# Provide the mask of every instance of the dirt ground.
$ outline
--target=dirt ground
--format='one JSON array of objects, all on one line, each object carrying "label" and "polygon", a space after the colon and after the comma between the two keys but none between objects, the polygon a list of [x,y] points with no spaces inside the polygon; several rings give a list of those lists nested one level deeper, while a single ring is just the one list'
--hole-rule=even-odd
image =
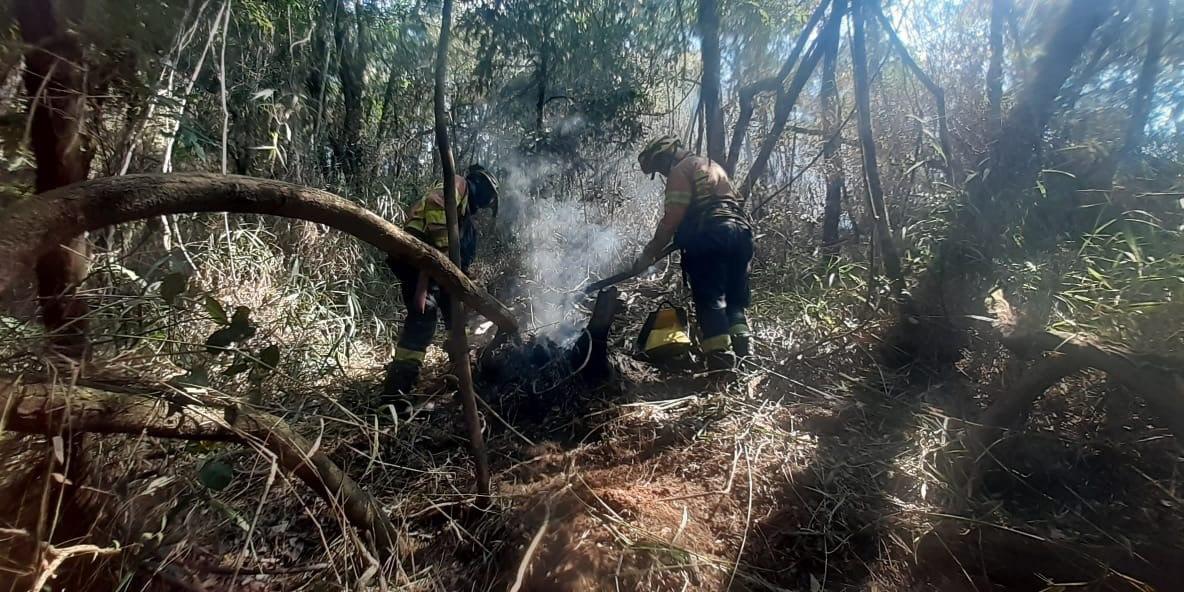
[{"label": "dirt ground", "polygon": [[[334,408],[305,399],[300,408],[304,432],[321,431],[335,461],[378,494],[404,536],[392,566],[369,575],[348,534],[315,496],[281,478],[268,485],[267,466],[246,449],[219,448],[239,461],[234,485],[215,495],[194,489],[192,480],[179,476],[195,467],[196,444],[151,443],[135,438],[89,444],[94,462],[115,470],[90,479],[83,506],[63,510],[58,548],[88,532],[106,543],[136,541],[138,553],[114,559],[79,556],[64,562],[53,589],[332,590],[340,589],[576,591],[625,590],[941,590],[1173,590],[1184,577],[1179,451],[1173,440],[1108,385],[1088,376],[1066,384],[1041,402],[1040,423],[997,444],[990,459],[978,459],[978,480],[968,481],[958,434],[991,391],[992,361],[925,389],[900,387],[852,347],[819,359],[776,365],[758,361],[735,377],[659,371],[618,355],[616,380],[598,387],[573,380],[541,394],[492,393],[485,417],[495,472],[495,500],[489,511],[474,511],[466,494],[472,479],[454,404],[445,393],[419,400],[420,415],[408,422],[369,433],[335,423]],[[53,452],[44,442],[7,440],[25,451],[7,456],[4,474],[5,524],[5,578],[22,582],[18,531],[35,531],[46,475],[37,460]],[[256,574],[238,575],[225,567],[246,556],[271,558]],[[436,375],[428,382],[447,392],[445,376]],[[372,389],[369,377],[346,389]]]},{"label": "dirt ground", "polygon": [[[1084,379],[1044,404],[1066,409],[1042,415],[1054,421],[1072,416],[1077,421],[1037,427],[1000,444],[994,462],[979,462],[979,479],[969,486],[957,430],[987,389],[967,380],[950,381],[921,392],[891,389],[888,377],[835,376],[804,365],[795,379],[770,369],[753,369],[735,379],[629,371],[612,403],[576,412],[602,418],[601,424],[583,417],[575,431],[544,446],[524,449],[523,459],[499,474],[499,515],[483,528],[497,549],[479,589],[558,590],[1058,590],[1171,590],[1182,574],[1181,543],[1171,535],[1184,521],[1170,488],[1175,486],[1180,460],[1176,447],[1156,427],[1140,424],[1137,412],[1120,429],[1131,448],[1112,441],[1074,440],[1073,430],[1114,430],[1095,409],[1102,394],[1096,383]],[[1144,474],[1148,462],[1161,463],[1156,477]],[[442,589],[467,589],[462,578]]]}]

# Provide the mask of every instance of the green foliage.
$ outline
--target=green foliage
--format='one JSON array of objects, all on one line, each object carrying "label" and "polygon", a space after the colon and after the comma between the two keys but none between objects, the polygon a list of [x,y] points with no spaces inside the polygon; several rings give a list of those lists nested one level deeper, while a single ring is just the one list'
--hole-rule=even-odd
[{"label": "green foliage", "polygon": [[[225,325],[212,333],[206,340],[207,351],[214,354],[226,352],[232,344],[248,340],[256,334],[257,330],[250,318],[250,308],[243,306],[237,306],[230,320],[226,321],[221,305],[211,297],[207,296],[207,309],[211,303],[216,304],[213,308],[221,313],[221,319],[220,324]],[[239,367],[239,361],[227,371],[232,375],[243,370],[232,370]]]},{"label": "green foliage", "polygon": [[233,479],[234,475],[234,468],[224,456],[217,455],[208,458],[201,466],[198,472],[198,479],[201,484],[208,489],[215,492],[224,490],[229,486]]},{"label": "green foliage", "polygon": [[[224,363],[222,374],[227,377],[234,377],[248,372],[250,381],[257,386],[277,369],[281,362],[281,349],[276,343],[267,343],[255,352],[248,346],[259,332],[248,306],[237,306],[229,316],[225,307],[214,295],[207,293],[200,296],[202,309],[218,327],[205,339],[204,348],[211,357],[175,381],[179,387],[206,388],[210,386],[209,366],[217,365],[224,355],[229,354],[229,360]],[[174,272],[165,276],[159,283],[159,292],[162,299],[173,308],[184,309],[186,304],[180,299],[187,289],[190,277],[187,273]]]},{"label": "green foliage", "polygon": [[189,279],[189,275],[179,272],[174,272],[166,276],[161,281],[159,288],[160,295],[168,304],[173,305],[176,301],[177,297],[186,291]]},{"label": "green foliage", "polygon": [[215,322],[224,325],[230,324],[224,308],[218,300],[211,295],[207,294],[203,300],[203,304],[206,311]]},{"label": "green foliage", "polygon": [[[272,6],[278,4],[290,4],[286,3],[267,2],[260,0],[241,0],[236,4],[237,16],[242,25],[246,25],[256,30],[265,38],[270,38],[276,32],[276,24],[273,20]],[[299,6],[300,3],[291,3]]]},{"label": "green foliage", "polygon": [[782,264],[767,263],[767,270],[754,276],[754,294],[751,317],[784,330],[807,336],[822,338],[851,328],[858,318],[867,316],[870,311],[867,300],[867,269],[865,264],[837,259],[829,263],[816,261],[814,253],[800,253]]},{"label": "green foliage", "polygon": [[739,84],[748,83],[774,75],[778,72],[791,48],[798,32],[808,19],[815,6],[812,2],[789,5],[769,0],[744,0],[739,2],[723,3],[721,30],[725,32],[722,50],[727,58],[734,60],[739,71]]},{"label": "green foliage", "polygon": [[[466,14],[459,24],[460,37],[474,46],[478,56],[473,72],[472,89],[487,94],[502,106],[498,115],[503,124],[524,138],[522,146],[531,152],[560,154],[575,159],[583,143],[610,140],[621,142],[634,140],[642,133],[635,113],[652,110],[653,91],[660,82],[677,74],[670,66],[681,52],[677,45],[683,23],[669,4],[654,2],[626,2],[618,0],[568,0],[543,6],[533,0],[518,0],[484,5]],[[538,118],[542,117],[544,128],[538,129]]]},{"label": "green foliage", "polygon": [[1184,334],[1179,331],[1178,320],[1184,316],[1184,239],[1179,230],[1165,228],[1144,212],[1131,212],[1127,217],[1104,225],[1084,238],[1074,263],[1063,275],[1055,297],[1054,325],[1070,331],[1085,331],[1158,352],[1180,351],[1184,345]]}]

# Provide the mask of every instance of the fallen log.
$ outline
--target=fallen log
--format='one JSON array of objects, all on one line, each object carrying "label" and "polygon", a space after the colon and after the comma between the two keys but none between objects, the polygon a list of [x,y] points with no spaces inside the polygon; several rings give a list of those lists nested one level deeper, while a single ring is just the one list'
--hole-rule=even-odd
[{"label": "fallen log", "polygon": [[146,435],[156,437],[190,440],[242,442],[270,451],[279,465],[308,485],[332,507],[340,511],[353,526],[369,534],[381,558],[389,557],[397,540],[394,526],[373,497],[360,487],[321,451],[315,448],[281,419],[269,414],[240,407],[219,407],[181,400],[171,395],[148,396],[116,393],[88,387],[37,383],[25,384],[11,376],[0,379],[0,430],[56,437],[66,430],[75,433]]},{"label": "fallen log", "polygon": [[[1184,363],[1164,356],[1136,352],[1123,347],[1101,343],[1089,338],[1051,331],[1037,331],[1028,333],[1019,333],[1003,337],[1002,341],[1011,351],[1028,358],[1046,353],[1062,358],[1066,364],[1075,366],[1079,369],[1091,368],[1105,372],[1134,394],[1143,398],[1151,410],[1184,445]],[[989,408],[984,416],[1002,426],[1015,421],[1015,417],[998,412],[995,408],[1009,405],[1010,398],[1033,395],[1014,391]],[[1022,411],[1026,406],[1010,405]],[[1034,393],[1033,401],[1041,393]],[[1052,380],[1045,388],[1056,382]]]},{"label": "fallen log", "polygon": [[1143,398],[1151,410],[1175,436],[1179,444],[1184,445],[1184,360],[1162,355],[1136,352],[1124,347],[1103,343],[1093,338],[1047,330],[1025,331],[1018,315],[998,290],[989,299],[989,307],[994,317],[992,325],[1000,342],[1020,359],[1037,360],[1015,387],[995,400],[982,416],[979,427],[971,434],[971,443],[983,450],[1003,429],[1015,427],[1022,423],[1033,403],[1049,388],[1064,378],[1085,369],[1095,369],[1106,373],[1132,393]]},{"label": "fallen log", "polygon": [[5,290],[21,279],[29,277],[36,259],[80,234],[117,224],[163,215],[202,212],[228,212],[272,215],[316,222],[343,231],[427,272],[437,283],[497,325],[500,330],[512,333],[519,329],[511,312],[468,278],[444,255],[381,217],[352,202],[328,192],[284,182],[243,176],[197,173],[111,176],[66,186],[23,201],[5,210],[0,220],[0,290]]}]

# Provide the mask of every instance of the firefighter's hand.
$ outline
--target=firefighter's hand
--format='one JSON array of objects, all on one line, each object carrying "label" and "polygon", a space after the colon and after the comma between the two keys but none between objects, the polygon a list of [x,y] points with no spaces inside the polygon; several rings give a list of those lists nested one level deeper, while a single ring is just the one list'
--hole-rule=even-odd
[{"label": "firefighter's hand", "polygon": [[639,275],[648,270],[652,263],[649,258],[642,257],[636,260],[632,265],[629,271],[635,275]]}]

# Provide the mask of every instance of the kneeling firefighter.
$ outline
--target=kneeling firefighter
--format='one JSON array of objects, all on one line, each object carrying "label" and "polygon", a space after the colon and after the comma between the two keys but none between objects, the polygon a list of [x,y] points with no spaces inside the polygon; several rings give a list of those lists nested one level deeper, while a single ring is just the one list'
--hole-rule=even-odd
[{"label": "kneeling firefighter", "polygon": [[639,273],[649,268],[671,243],[681,251],[683,272],[689,281],[701,334],[700,347],[710,367],[731,368],[736,358],[749,355],[750,333],[745,311],[750,303],[749,275],[753,249],[752,227],[724,169],[717,163],[684,150],[680,140],[672,136],[663,136],[648,143],[637,158],[642,172],[653,176],[656,172],[666,177],[664,212],[653,237],[631,269]]},{"label": "kneeling firefighter", "polygon": [[[379,405],[394,403],[401,394],[406,394],[416,385],[428,346],[432,343],[441,314],[447,327],[451,325],[450,297],[425,273],[406,263],[388,259],[387,264],[400,280],[402,298],[407,310],[407,316],[398,340],[394,358],[387,367]],[[464,176],[455,176],[460,239],[461,269],[465,274],[476,256],[477,242],[474,214],[481,209],[490,208],[496,218],[498,201],[498,183],[490,173],[479,165],[471,165]],[[449,245],[443,187],[438,185],[413,206],[403,227],[412,235],[447,254]]]}]

